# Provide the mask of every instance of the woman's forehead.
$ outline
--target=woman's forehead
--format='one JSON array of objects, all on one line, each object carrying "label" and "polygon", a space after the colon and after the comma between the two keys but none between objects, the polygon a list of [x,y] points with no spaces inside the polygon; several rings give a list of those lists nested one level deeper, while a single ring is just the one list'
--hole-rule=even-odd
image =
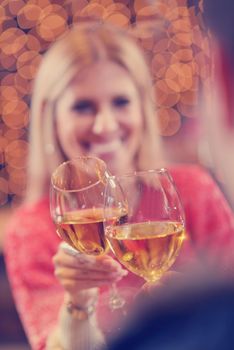
[{"label": "woman's forehead", "polygon": [[137,92],[137,87],[129,72],[124,68],[120,65],[114,62],[110,61],[103,61],[88,66],[83,69],[75,74],[69,85],[72,90],[83,94],[98,90],[101,92],[106,91],[121,93],[119,92],[126,93],[132,94]]}]

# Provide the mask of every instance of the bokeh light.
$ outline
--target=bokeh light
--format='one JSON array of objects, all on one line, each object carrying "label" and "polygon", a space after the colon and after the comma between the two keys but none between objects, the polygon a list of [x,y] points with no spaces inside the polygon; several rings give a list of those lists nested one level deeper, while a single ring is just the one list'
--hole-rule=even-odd
[{"label": "bokeh light", "polygon": [[137,40],[145,53],[153,78],[152,90],[156,98],[156,108],[159,121],[159,132],[165,140],[170,139],[179,134],[188,121],[196,118],[195,108],[198,102],[198,89],[209,82],[210,72],[210,49],[208,36],[204,29],[202,18],[202,0],[88,0],[2,0],[0,6],[0,111],[1,115],[0,128],[0,207],[10,201],[16,205],[24,196],[26,185],[26,162],[28,151],[28,144],[29,106],[33,81],[43,54],[52,42],[67,30],[72,25],[88,19],[94,19],[100,21],[106,21],[127,29]]}]

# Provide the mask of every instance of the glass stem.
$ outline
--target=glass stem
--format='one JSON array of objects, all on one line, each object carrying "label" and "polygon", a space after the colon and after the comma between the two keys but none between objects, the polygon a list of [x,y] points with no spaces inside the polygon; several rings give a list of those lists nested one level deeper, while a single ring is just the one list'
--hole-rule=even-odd
[{"label": "glass stem", "polygon": [[116,283],[113,283],[111,286],[110,290],[109,303],[110,308],[113,312],[115,310],[123,307],[125,303],[125,299],[120,295],[117,289]]}]

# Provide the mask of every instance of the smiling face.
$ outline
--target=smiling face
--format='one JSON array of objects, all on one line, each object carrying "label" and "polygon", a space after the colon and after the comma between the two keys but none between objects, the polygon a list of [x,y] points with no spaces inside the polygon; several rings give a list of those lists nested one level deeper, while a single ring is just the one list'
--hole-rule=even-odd
[{"label": "smiling face", "polygon": [[110,61],[104,61],[94,64],[80,72],[78,76],[70,83],[63,95],[60,96],[56,106],[56,123],[58,139],[60,145],[67,158],[70,159],[82,155],[96,156],[104,160],[112,173],[117,174],[125,173],[135,169],[134,158],[141,142],[141,135],[143,127],[143,120],[139,93],[131,77],[127,71],[119,65]]}]

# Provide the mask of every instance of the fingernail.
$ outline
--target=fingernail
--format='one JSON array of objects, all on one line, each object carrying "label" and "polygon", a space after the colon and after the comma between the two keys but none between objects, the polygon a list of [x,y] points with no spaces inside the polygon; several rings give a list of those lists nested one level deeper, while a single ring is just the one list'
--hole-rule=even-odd
[{"label": "fingernail", "polygon": [[121,275],[124,276],[128,275],[128,271],[126,270],[121,270]]},{"label": "fingernail", "polygon": [[127,275],[128,273],[128,271],[126,270],[121,270],[113,272],[110,274],[115,277],[119,276],[122,277]]}]

